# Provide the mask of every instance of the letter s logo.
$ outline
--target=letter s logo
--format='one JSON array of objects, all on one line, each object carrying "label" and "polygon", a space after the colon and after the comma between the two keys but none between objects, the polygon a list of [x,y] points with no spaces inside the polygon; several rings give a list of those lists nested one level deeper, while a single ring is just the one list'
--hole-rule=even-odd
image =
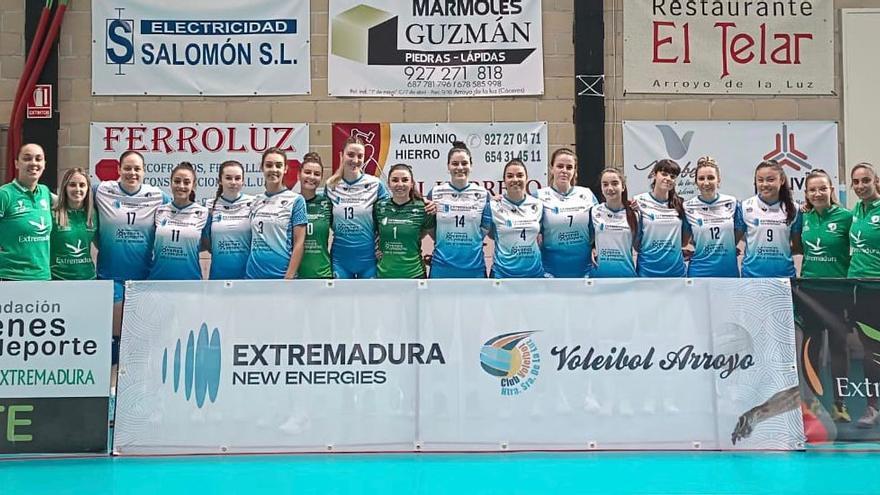
[{"label": "letter s logo", "polygon": [[[134,54],[133,37],[133,20],[125,19],[107,19],[107,47],[105,51],[106,59],[106,64],[126,64],[131,63]],[[121,53],[110,47],[111,42],[120,48]]]}]

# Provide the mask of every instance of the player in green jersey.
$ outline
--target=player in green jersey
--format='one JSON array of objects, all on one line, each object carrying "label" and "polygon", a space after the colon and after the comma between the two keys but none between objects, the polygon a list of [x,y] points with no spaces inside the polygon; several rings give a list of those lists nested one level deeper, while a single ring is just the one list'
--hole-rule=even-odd
[{"label": "player in green jersey", "polygon": [[47,186],[38,183],[45,169],[45,152],[39,144],[27,143],[19,149],[15,162],[17,173],[13,181],[0,187],[0,280],[50,280],[50,235],[52,227],[52,218],[51,214],[52,196]]},{"label": "player in green jersey", "polygon": [[[825,329],[828,331],[829,353],[833,384],[838,384],[837,378],[847,379],[847,335],[851,332],[844,315],[853,294],[834,281],[824,280],[815,282],[805,281],[795,286],[797,314],[800,326],[804,333],[803,341],[802,366],[807,384],[816,397],[823,396],[824,388],[819,378],[820,374],[819,365]],[[850,212],[838,204],[836,191],[831,179],[825,171],[816,169],[805,178],[805,199],[802,236],[804,254],[801,276],[805,279],[845,278],[849,267],[849,235],[852,217]],[[851,418],[838,386],[832,386],[834,402],[830,412],[831,418],[837,422],[850,422]],[[815,311],[817,307],[828,308],[830,311]],[[810,304],[811,300],[822,301],[822,304]],[[803,300],[807,304],[797,304]]]},{"label": "player in green jersey", "polygon": [[91,247],[94,241],[98,227],[98,219],[93,200],[91,184],[87,172],[80,168],[73,168],[66,171],[60,183],[58,204],[53,208],[53,225],[51,237],[51,277],[56,280],[91,280],[96,278],[96,269],[91,254]]},{"label": "player in green jersey", "polygon": [[332,278],[332,270],[329,249],[329,234],[332,221],[332,203],[323,193],[319,194],[317,190],[322,180],[323,172],[323,165],[321,157],[315,152],[305,153],[299,175],[300,189],[302,195],[306,201],[308,223],[306,227],[306,235],[304,243],[304,255],[298,271],[297,278],[306,279],[327,279]]},{"label": "player in green jersey", "polygon": [[421,251],[421,243],[428,230],[433,229],[435,217],[426,213],[425,204],[416,187],[411,167],[404,164],[396,164],[390,168],[388,175],[388,185],[392,194],[390,198],[378,201],[374,206],[373,213],[378,236],[378,249],[380,257],[378,263],[378,278],[424,278],[426,273]]}]

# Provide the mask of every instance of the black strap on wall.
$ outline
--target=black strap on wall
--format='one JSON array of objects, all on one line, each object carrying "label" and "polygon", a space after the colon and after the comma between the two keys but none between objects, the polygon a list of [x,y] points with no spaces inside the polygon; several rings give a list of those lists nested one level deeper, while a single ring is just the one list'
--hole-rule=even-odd
[{"label": "black strap on wall", "polygon": [[578,185],[590,187],[599,195],[597,190],[600,172],[605,166],[605,119],[604,76],[604,19],[603,0],[575,0],[574,5],[575,88],[575,107],[574,118],[578,159]]},{"label": "black strap on wall", "polygon": [[[58,132],[60,125],[60,118],[58,110],[58,44],[56,40],[46,61],[44,69],[37,84],[51,84],[52,90],[52,111],[50,119],[30,119],[25,116],[22,131],[22,143],[32,142],[42,145],[46,155],[46,169],[40,182],[45,184],[54,191],[57,186],[58,168]],[[25,6],[25,33],[26,51],[30,51],[44,3],[40,1],[26,1]],[[87,164],[67,164],[68,167],[74,166],[87,167]],[[27,78],[28,73],[21,76]]]}]

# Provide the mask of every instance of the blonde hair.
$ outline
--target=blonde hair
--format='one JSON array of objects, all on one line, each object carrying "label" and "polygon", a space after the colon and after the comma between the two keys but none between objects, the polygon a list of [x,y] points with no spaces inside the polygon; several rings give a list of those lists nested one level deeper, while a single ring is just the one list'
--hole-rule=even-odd
[{"label": "blonde hair", "polygon": [[[342,179],[344,171],[344,166],[340,163],[339,167],[333,172],[326,182],[326,186],[331,189],[334,189]],[[356,144],[363,146],[365,145],[364,141],[358,137],[350,137],[345,140],[343,147],[343,154],[349,145]]]},{"label": "blonde hair", "polygon": [[88,228],[93,228],[94,204],[92,197],[92,193],[91,182],[88,173],[81,168],[77,167],[66,170],[59,183],[59,195],[57,203],[53,209],[53,215],[57,224],[62,227],[68,227],[69,223],[69,215],[70,205],[66,189],[75,174],[79,174],[83,176],[86,182],[86,194],[83,200],[83,209],[86,214],[86,224]]},{"label": "blonde hair", "polygon": [[810,201],[807,193],[806,195],[806,190],[811,179],[820,178],[824,178],[828,183],[831,190],[830,198],[830,202],[833,206],[839,204],[836,194],[836,190],[829,174],[821,169],[815,169],[808,174],[805,178],[804,185],[805,192],[804,199],[804,208],[808,211],[815,209],[813,205]]}]

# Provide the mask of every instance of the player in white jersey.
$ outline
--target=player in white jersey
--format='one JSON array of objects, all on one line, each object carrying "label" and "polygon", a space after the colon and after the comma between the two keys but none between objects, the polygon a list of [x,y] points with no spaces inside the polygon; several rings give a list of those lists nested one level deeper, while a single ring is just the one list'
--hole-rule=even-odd
[{"label": "player in white jersey", "polygon": [[590,233],[594,248],[595,265],[591,271],[591,276],[598,278],[628,278],[637,276],[633,259],[633,246],[637,238],[638,226],[638,219],[627,196],[626,181],[624,176],[618,169],[606,168],[600,175],[601,191],[606,201],[590,208]]},{"label": "player in white jersey", "polygon": [[791,255],[801,253],[801,216],[794,202],[786,175],[779,163],[774,160],[760,162],[755,172],[755,181],[756,195],[741,202],[742,214],[746,229],[745,253],[742,271],[742,277],[794,277],[796,273]]},{"label": "player in white jersey", "polygon": [[432,235],[435,241],[435,245],[431,263],[430,278],[486,278],[486,266],[483,251],[483,240],[491,222],[488,191],[483,186],[468,182],[472,164],[471,153],[463,142],[455,141],[447,156],[447,167],[450,174],[450,181],[433,187],[426,198],[436,204],[436,228]]},{"label": "player in white jersey", "polygon": [[639,208],[640,229],[638,243],[638,253],[637,272],[640,277],[683,277],[685,273],[685,263],[682,250],[688,235],[682,199],[675,191],[675,182],[680,172],[679,164],[670,159],[660,159],[654,166],[651,173],[652,181],[652,191],[640,194],[634,198]]},{"label": "player in white jersey", "polygon": [[97,272],[98,279],[114,280],[114,312],[113,319],[114,335],[118,336],[121,328],[122,303],[124,292],[124,280],[146,280],[150,269],[155,231],[155,214],[158,207],[170,201],[169,197],[155,186],[143,184],[144,172],[144,158],[138,151],[126,151],[120,156],[119,181],[103,181],[95,186],[94,198],[99,217]]},{"label": "player in white jersey", "polygon": [[222,163],[219,172],[219,183],[217,193],[213,199],[206,201],[205,205],[209,212],[207,233],[211,254],[210,279],[243,279],[251,246],[250,210],[253,203],[253,196],[241,193],[244,179],[244,168],[238,161],[230,160]]},{"label": "player in white jersey", "polygon": [[345,143],[340,159],[340,166],[328,180],[325,189],[325,194],[333,204],[332,215],[333,241],[331,249],[331,259],[334,277],[344,279],[357,279],[377,278],[376,249],[376,234],[373,216],[373,206],[377,201],[390,197],[386,187],[377,177],[363,173],[365,146],[359,138],[349,138]]},{"label": "player in white jersey", "polygon": [[148,278],[154,280],[200,280],[202,276],[199,260],[199,253],[208,219],[208,211],[205,206],[195,203],[196,172],[192,164],[184,161],[179,164],[172,170],[171,179],[172,202],[160,206],[157,210],[155,218],[156,231],[151,270]]},{"label": "player in white jersey", "polygon": [[288,189],[284,182],[285,175],[288,171],[287,157],[283,150],[273,147],[264,151],[261,160],[261,169],[264,177],[265,191],[254,198],[250,213],[251,235],[251,247],[245,271],[245,279],[295,279],[303,254],[307,220],[305,200],[301,195]]},{"label": "player in white jersey", "polygon": [[598,202],[592,191],[588,188],[575,185],[577,176],[577,159],[575,153],[567,148],[560,148],[552,154],[548,171],[548,181],[550,186],[539,190],[537,196],[544,206],[542,225],[542,259],[545,272],[551,276],[559,278],[578,278],[588,276],[591,265],[590,254],[591,241],[589,227],[590,209]]},{"label": "player in white jersey", "polygon": [[540,278],[544,276],[539,239],[544,208],[540,200],[529,195],[526,191],[528,177],[525,165],[519,159],[513,159],[505,165],[503,174],[506,191],[500,198],[490,202],[492,220],[489,234],[495,241],[494,258],[491,273],[493,278]]},{"label": "player in white jersey", "polygon": [[720,177],[720,170],[714,158],[705,156],[698,159],[696,169],[695,181],[700,193],[684,203],[684,208],[694,249],[689,262],[687,274],[690,277],[739,277],[736,247],[744,232],[740,207],[735,197],[719,193]]}]

